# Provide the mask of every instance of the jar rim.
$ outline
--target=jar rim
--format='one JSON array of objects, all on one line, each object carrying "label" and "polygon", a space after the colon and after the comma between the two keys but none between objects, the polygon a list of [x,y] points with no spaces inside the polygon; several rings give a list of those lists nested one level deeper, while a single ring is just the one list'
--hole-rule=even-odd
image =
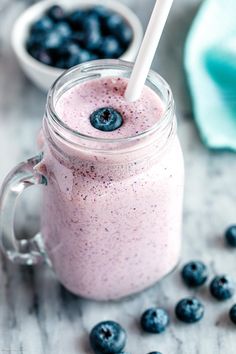
[{"label": "jar rim", "polygon": [[92,70],[116,69],[123,70],[131,74],[133,66],[133,63],[128,62],[118,59],[105,59],[101,60],[96,60],[77,65],[72,68],[67,70],[61,75],[57,79],[53,84],[50,89],[47,96],[47,101],[46,118],[60,137],[68,140],[68,134],[72,141],[70,142],[76,143],[75,139],[81,139],[86,141],[109,144],[115,144],[125,142],[132,142],[139,140],[155,133],[161,132],[172,123],[174,114],[174,102],[172,92],[168,83],[158,74],[151,69],[147,78],[147,82],[150,82],[156,86],[157,84],[161,87],[160,91],[165,97],[165,106],[160,119],[151,127],[137,134],[118,138],[111,138],[95,137],[81,133],[78,131],[74,130],[62,121],[56,111],[54,98],[59,90],[60,85],[63,80],[69,80],[61,87],[68,86],[68,89],[73,86],[68,85],[70,77],[78,71],[78,75],[92,72]]}]

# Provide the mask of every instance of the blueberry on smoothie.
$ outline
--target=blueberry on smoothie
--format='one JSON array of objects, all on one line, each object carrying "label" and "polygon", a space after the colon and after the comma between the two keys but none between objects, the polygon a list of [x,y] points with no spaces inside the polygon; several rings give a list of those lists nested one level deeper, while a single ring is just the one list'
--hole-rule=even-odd
[{"label": "blueberry on smoothie", "polygon": [[162,354],[162,353],[155,351],[156,352],[151,352],[147,354]]},{"label": "blueberry on smoothie", "polygon": [[236,247],[236,225],[233,225],[231,226],[227,229],[225,233],[225,237],[227,244],[231,247]]},{"label": "blueberry on smoothie", "polygon": [[233,306],[230,310],[229,315],[232,322],[233,323],[236,325],[236,304],[234,305]]},{"label": "blueberry on smoothie", "polygon": [[96,353],[113,354],[117,353],[121,353],[125,346],[126,342],[126,333],[124,329],[117,323],[113,321],[103,321],[105,322],[98,323],[92,330],[90,334],[90,342],[91,346]]},{"label": "blueberry on smoothie", "polygon": [[113,131],[117,129],[122,126],[123,120],[123,119],[120,113],[114,109],[110,107],[105,107],[97,110],[90,115],[90,121],[92,126],[97,129],[103,131]]},{"label": "blueberry on smoothie", "polygon": [[220,301],[224,301],[230,299],[234,295],[235,291],[235,284],[233,280],[230,277],[226,275],[221,275],[223,276],[216,276],[212,281],[210,285],[210,292],[213,297]]},{"label": "blueberry on smoothie", "polygon": [[208,277],[208,275],[207,268],[203,262],[199,261],[191,261],[184,266],[182,270],[182,277],[185,283],[190,287],[197,287],[203,285],[206,281]]},{"label": "blueberry on smoothie", "polygon": [[150,308],[144,312],[141,318],[141,326],[144,331],[150,333],[154,333],[159,334],[165,331],[167,327],[169,324],[169,316],[167,312],[163,309],[161,308]]},{"label": "blueberry on smoothie", "polygon": [[204,307],[202,303],[196,298],[187,298],[180,300],[177,304],[175,309],[176,317],[181,321],[189,324],[194,323],[199,321],[203,318],[204,314]]}]

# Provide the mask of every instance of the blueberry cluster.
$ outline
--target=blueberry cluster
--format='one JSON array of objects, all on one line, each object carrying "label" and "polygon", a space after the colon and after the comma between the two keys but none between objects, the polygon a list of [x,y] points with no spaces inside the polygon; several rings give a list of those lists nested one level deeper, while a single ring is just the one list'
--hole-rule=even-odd
[{"label": "blueberry cluster", "polygon": [[[181,273],[183,280],[188,287],[196,288],[205,284],[208,278],[208,271],[206,266],[203,262],[199,261],[191,261],[184,266]],[[195,298],[188,298],[182,300],[177,304],[175,312],[178,319],[184,322],[189,323],[195,322],[199,320],[203,317],[204,312],[204,308],[200,301]],[[222,275],[218,275],[213,278],[210,283],[209,289],[210,293],[216,300],[221,301],[225,301],[230,299],[234,296],[236,288],[236,282],[229,276],[224,274]],[[228,246],[235,248],[236,246],[236,225],[231,225],[225,232],[225,239]],[[234,324],[236,324],[236,303],[231,309],[229,313],[229,317]]]},{"label": "blueberry cluster", "polygon": [[78,64],[91,60],[109,58],[118,58],[128,49],[133,37],[133,31],[123,17],[103,6],[96,6],[85,9],[79,9],[69,13],[65,12],[62,7],[55,5],[48,9],[42,17],[31,25],[28,38],[26,42],[26,49],[34,58],[45,64],[59,68],[66,69]]},{"label": "blueberry cluster", "polygon": [[[101,323],[94,327],[90,335],[90,343],[96,354],[108,353],[113,354],[129,354],[124,352],[123,352],[126,342],[126,334],[123,328],[117,323],[111,321],[107,321]],[[158,307],[153,307],[146,310],[142,315],[140,321],[141,328],[147,333],[160,334],[166,330],[170,322],[170,317],[168,313],[165,309]],[[198,298],[194,297],[188,297],[180,300],[175,307],[175,314],[178,320],[187,324],[195,323],[201,320],[204,315],[204,306]],[[207,266],[201,261],[196,260],[186,263],[181,271],[181,275],[184,282],[188,287],[193,288],[199,287],[205,284],[208,278],[208,271]],[[234,296],[236,283],[228,275],[219,275],[214,277],[210,283],[209,289],[212,296],[219,301],[226,301]],[[232,226],[226,230],[225,235],[226,241],[231,247],[235,247],[236,243],[236,226]],[[232,323],[236,325],[236,304],[231,307],[229,313],[229,317]],[[156,351],[148,354],[162,354]]]},{"label": "blueberry cluster", "polygon": [[[184,266],[181,274],[183,280],[188,287],[197,287],[204,284],[207,280],[208,276],[207,268],[203,262],[199,261],[191,261]],[[209,287],[210,293],[213,297],[219,301],[225,301],[233,297],[235,293],[235,282],[230,276],[226,275],[216,275],[212,280]],[[196,317],[196,321],[203,317],[203,305],[200,305],[200,302],[194,305],[195,299],[184,299],[177,304],[176,311],[176,315],[179,320],[189,323],[193,322],[190,313],[189,308],[192,300],[192,307],[195,307],[196,311],[194,315]],[[180,310],[184,307],[183,311]]]}]

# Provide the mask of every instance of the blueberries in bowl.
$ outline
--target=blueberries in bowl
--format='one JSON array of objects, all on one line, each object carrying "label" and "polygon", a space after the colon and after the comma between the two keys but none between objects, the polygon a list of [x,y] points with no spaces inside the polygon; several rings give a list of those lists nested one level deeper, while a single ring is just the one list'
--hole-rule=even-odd
[{"label": "blueberries in bowl", "polygon": [[128,48],[133,38],[133,32],[131,27],[122,16],[105,7],[100,5],[84,9],[76,9],[69,13],[65,12],[61,6],[57,5],[53,5],[45,12],[43,16],[31,25],[26,43],[26,48],[29,54],[37,60],[44,64],[63,69],[67,69],[73,66],[90,60],[110,58],[119,58]]}]

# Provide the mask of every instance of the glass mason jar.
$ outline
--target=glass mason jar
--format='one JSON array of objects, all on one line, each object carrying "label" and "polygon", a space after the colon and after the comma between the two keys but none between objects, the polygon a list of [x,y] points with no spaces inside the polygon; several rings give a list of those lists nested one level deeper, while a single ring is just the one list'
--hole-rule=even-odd
[{"label": "glass mason jar", "polygon": [[[74,293],[89,298],[100,300],[117,299],[142,290],[156,282],[169,273],[177,264],[180,256],[181,240],[182,206],[184,178],[184,170],[182,153],[176,133],[176,121],[172,93],[166,82],[156,72],[150,71],[146,83],[161,99],[164,109],[161,119],[149,129],[135,136],[116,139],[104,139],[84,135],[70,129],[56,114],[55,105],[61,95],[75,84],[101,77],[129,77],[132,70],[132,64],[116,60],[104,60],[86,63],[73,68],[62,75],[54,84],[49,92],[43,124],[39,139],[40,154],[17,166],[7,177],[2,187],[0,203],[0,217],[2,249],[13,262],[32,265],[45,260],[52,266],[59,281],[68,289]],[[18,195],[25,189],[35,184],[42,184],[42,200],[41,233],[29,240],[16,240],[13,230],[15,201]]]}]

